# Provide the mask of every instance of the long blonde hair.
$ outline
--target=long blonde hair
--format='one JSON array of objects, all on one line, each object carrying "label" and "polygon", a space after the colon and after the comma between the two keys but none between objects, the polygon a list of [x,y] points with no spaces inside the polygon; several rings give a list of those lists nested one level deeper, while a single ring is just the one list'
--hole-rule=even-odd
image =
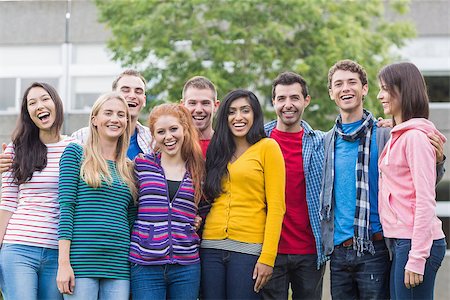
[{"label": "long blonde hair", "polygon": [[94,188],[99,188],[104,180],[107,184],[111,185],[113,180],[106,160],[100,152],[98,128],[94,126],[92,121],[95,116],[97,116],[101,108],[107,101],[116,99],[122,102],[126,108],[127,126],[125,131],[118,139],[116,151],[116,169],[119,176],[128,187],[134,199],[137,197],[137,189],[133,171],[133,163],[128,159],[126,155],[129,143],[131,132],[131,120],[126,100],[117,92],[109,92],[100,96],[95,102],[90,115],[89,134],[86,144],[84,146],[84,156],[80,171],[81,178],[90,186]]}]

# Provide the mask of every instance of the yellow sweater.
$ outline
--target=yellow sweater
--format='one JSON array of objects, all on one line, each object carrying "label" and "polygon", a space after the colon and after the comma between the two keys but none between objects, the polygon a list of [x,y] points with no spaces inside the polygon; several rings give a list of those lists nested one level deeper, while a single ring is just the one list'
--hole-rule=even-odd
[{"label": "yellow sweater", "polygon": [[283,156],[279,146],[275,140],[268,138],[264,138],[249,148],[234,162],[228,164],[229,177],[225,176],[222,181],[223,193],[213,201],[212,207],[206,219],[203,235],[204,240],[221,240],[226,238],[247,243],[262,243],[262,253],[257,261],[273,267],[276,256],[285,209],[285,168]]}]

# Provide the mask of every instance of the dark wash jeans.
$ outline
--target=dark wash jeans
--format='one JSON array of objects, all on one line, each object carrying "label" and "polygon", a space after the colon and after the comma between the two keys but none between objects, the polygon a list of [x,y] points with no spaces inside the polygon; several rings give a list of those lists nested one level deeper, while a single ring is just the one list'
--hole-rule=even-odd
[{"label": "dark wash jeans", "polygon": [[196,300],[198,296],[200,283],[200,263],[185,265],[176,264],[154,265],[145,266],[131,263],[131,284],[132,300],[160,299]]},{"label": "dark wash jeans", "polygon": [[200,251],[202,271],[201,278],[201,298],[206,300],[209,299],[260,299],[260,294],[254,292],[254,288],[255,280],[252,279],[254,268],[259,256],[246,254],[230,251],[216,249],[202,248]]},{"label": "dark wash jeans", "polygon": [[289,284],[291,285],[292,293],[292,299],[322,299],[322,293],[323,277],[325,269],[325,265],[322,265],[320,269],[317,269],[317,255],[313,254],[309,255],[283,254],[278,254],[276,259],[272,277],[262,291],[263,299],[288,299]]},{"label": "dark wash jeans", "polygon": [[390,261],[389,252],[384,240],[374,241],[375,254],[373,255],[365,251],[363,256],[358,256],[356,251],[352,247],[335,246],[334,250],[331,256],[330,266],[331,274],[331,293],[333,299],[389,299],[389,283]]},{"label": "dark wash jeans", "polygon": [[390,286],[392,299],[433,299],[434,295],[434,285],[437,272],[444,258],[446,250],[446,244],[445,239],[434,240],[431,248],[430,255],[426,261],[424,275],[423,283],[411,289],[407,289],[404,283],[404,278],[405,268],[408,258],[409,252],[411,248],[411,239],[391,239],[391,247],[393,254],[393,259],[391,271]]}]

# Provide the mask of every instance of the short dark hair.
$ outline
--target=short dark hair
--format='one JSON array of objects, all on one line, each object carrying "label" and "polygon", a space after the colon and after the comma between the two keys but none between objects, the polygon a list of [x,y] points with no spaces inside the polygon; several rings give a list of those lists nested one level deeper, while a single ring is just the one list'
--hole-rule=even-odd
[{"label": "short dark hair", "polygon": [[356,62],[348,59],[344,59],[346,60],[341,60],[335,63],[330,69],[328,73],[328,89],[331,89],[332,79],[332,78],[334,74],[337,70],[348,71],[355,73],[358,73],[359,75],[360,80],[363,86],[367,84],[368,84],[367,75],[367,74],[364,68]]},{"label": "short dark hair", "polygon": [[207,78],[203,76],[195,76],[191,78],[185,83],[185,84],[182,91],[182,98],[184,101],[184,96],[187,89],[191,87],[199,89],[209,89],[214,92],[215,101],[217,98],[217,92],[216,88],[212,82]]},{"label": "short dark hair", "polygon": [[303,98],[304,97],[305,99],[309,94],[308,87],[306,82],[302,76],[296,73],[292,72],[284,72],[279,74],[272,84],[272,99],[275,99],[275,89],[277,85],[291,85],[297,83],[301,84]]},{"label": "short dark hair", "polygon": [[407,62],[401,62],[388,65],[382,68],[378,74],[378,78],[380,82],[382,81],[389,94],[397,98],[400,103],[402,114],[402,121],[406,121],[412,118],[429,118],[429,98],[427,92],[426,84],[424,79],[418,68],[414,64]]},{"label": "short dark hair", "polygon": [[116,90],[118,82],[122,77],[127,76],[134,76],[140,78],[144,84],[145,87],[147,84],[145,79],[140,72],[137,71],[133,69],[127,69],[118,75],[118,77],[113,81],[112,85],[112,89],[113,91]]},{"label": "short dark hair", "polygon": [[236,149],[236,145],[230,128],[228,122],[228,114],[231,103],[240,98],[247,99],[252,109],[254,117],[252,126],[246,136],[246,140],[252,145],[259,141],[266,136],[264,128],[263,112],[259,101],[255,94],[250,91],[242,89],[238,89],[230,92],[226,95],[217,113],[215,131],[207,150],[206,161],[205,194],[208,200],[214,200],[223,192],[222,187],[222,178],[228,173],[227,166],[231,159]]}]

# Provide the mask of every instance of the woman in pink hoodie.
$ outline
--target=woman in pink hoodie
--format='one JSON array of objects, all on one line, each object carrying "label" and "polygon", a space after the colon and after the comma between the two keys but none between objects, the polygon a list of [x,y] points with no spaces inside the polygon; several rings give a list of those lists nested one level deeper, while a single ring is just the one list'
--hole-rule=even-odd
[{"label": "woman in pink hoodie", "polygon": [[432,299],[436,274],[445,255],[446,247],[441,221],[436,216],[435,184],[436,178],[435,158],[436,154],[433,147],[428,141],[427,134],[434,131],[445,142],[445,138],[428,119],[429,113],[429,102],[423,77],[415,65],[408,63],[397,63],[383,67],[378,76],[380,89],[378,97],[382,104],[385,114],[392,115],[394,124],[390,139],[379,157],[379,214],[385,237],[392,239],[393,260],[391,270],[390,289],[392,299]]}]

